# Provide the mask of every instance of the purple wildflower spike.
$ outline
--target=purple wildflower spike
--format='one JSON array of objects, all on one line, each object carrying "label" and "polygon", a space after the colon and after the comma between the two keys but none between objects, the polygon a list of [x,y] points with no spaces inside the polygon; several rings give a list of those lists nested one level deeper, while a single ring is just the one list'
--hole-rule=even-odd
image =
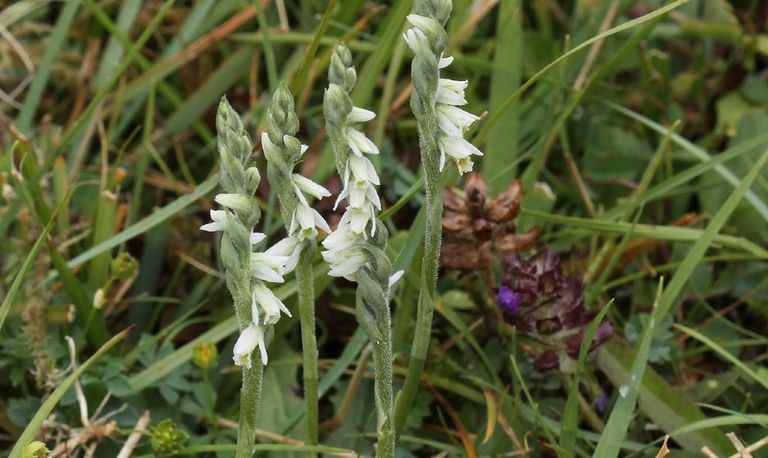
[{"label": "purple wildflower spike", "polygon": [[[571,361],[578,358],[586,327],[596,316],[584,306],[583,281],[576,275],[564,275],[558,253],[550,249],[545,249],[527,258],[518,253],[511,253],[504,258],[502,284],[497,293],[497,301],[504,314],[505,321],[516,327],[518,333],[528,336],[542,344],[540,348],[533,347],[534,367],[542,372],[559,367],[567,371]],[[593,351],[611,337],[613,329],[607,321],[600,325],[590,346],[589,351]]]}]

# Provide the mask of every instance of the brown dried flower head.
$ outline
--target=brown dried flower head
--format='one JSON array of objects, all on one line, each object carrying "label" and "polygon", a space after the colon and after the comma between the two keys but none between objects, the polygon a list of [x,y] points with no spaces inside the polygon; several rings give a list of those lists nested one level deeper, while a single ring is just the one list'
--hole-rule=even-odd
[{"label": "brown dried flower head", "polygon": [[466,176],[463,197],[450,188],[443,189],[443,199],[446,210],[442,222],[445,239],[442,247],[441,262],[446,269],[466,271],[488,269],[495,258],[511,252],[530,250],[537,243],[539,230],[537,226],[524,233],[517,234],[514,220],[519,213],[521,201],[524,194],[520,180],[514,180],[506,189],[493,199],[488,200],[486,180],[479,173],[471,173]]}]

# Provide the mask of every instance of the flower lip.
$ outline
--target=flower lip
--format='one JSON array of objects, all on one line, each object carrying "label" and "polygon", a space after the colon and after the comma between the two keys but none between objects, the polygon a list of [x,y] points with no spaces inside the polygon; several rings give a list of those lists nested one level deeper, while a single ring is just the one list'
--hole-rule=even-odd
[{"label": "flower lip", "polygon": [[268,288],[261,283],[254,288],[252,295],[252,311],[254,323],[259,323],[260,314],[257,312],[260,307],[265,313],[264,320],[264,324],[275,324],[279,321],[281,311],[291,318],[291,313],[280,299]]},{"label": "flower lip", "polygon": [[251,354],[259,344],[259,329],[255,326],[251,325],[243,329],[234,346],[233,351],[233,360],[236,365],[251,369]]},{"label": "flower lip", "polygon": [[300,203],[294,211],[289,230],[289,234],[297,236],[298,240],[303,241],[303,240],[316,237],[318,227],[327,233],[331,232],[326,222],[318,212],[309,206]]},{"label": "flower lip", "polygon": [[521,307],[519,295],[509,288],[505,286],[501,286],[497,293],[497,301],[504,312],[511,314],[515,314]]},{"label": "flower lip", "polygon": [[283,275],[293,271],[298,263],[298,259],[302,250],[304,244],[296,237],[290,236],[283,239],[265,251],[264,254],[282,256],[286,256],[287,260],[282,270]]}]

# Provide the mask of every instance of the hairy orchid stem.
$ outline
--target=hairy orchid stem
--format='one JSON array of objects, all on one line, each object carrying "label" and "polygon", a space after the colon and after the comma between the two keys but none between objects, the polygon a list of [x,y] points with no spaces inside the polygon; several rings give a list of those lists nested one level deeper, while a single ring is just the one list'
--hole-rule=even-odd
[{"label": "hairy orchid stem", "polygon": [[377,457],[394,458],[395,444],[392,385],[392,339],[390,303],[391,289],[401,273],[393,275],[391,263],[385,251],[388,241],[388,232],[377,216],[382,206],[376,188],[381,182],[369,158],[380,153],[378,148],[360,129],[360,124],[375,118],[374,112],[353,105],[350,94],[356,83],[356,74],[350,51],[342,44],[337,44],[329,68],[329,85],[324,96],[324,111],[327,133],[334,151],[338,173],[342,177],[344,186],[338,200],[347,199],[347,206],[336,230],[323,241],[323,257],[331,267],[328,275],[343,277],[358,283],[356,295],[356,314],[359,325],[372,343],[375,375],[374,390],[377,419]]},{"label": "hairy orchid stem", "polygon": [[255,443],[257,415],[260,403],[264,365],[258,363],[249,368],[243,368],[242,375],[240,414],[237,443],[236,458],[251,458],[253,455],[253,447]]},{"label": "hairy orchid stem", "polygon": [[443,208],[440,192],[440,173],[437,166],[437,153],[434,143],[429,141],[431,132],[429,124],[419,119],[419,128],[421,139],[422,159],[424,163],[425,183],[425,204],[426,218],[424,248],[421,272],[421,286],[418,299],[415,326],[408,368],[402,390],[398,393],[395,409],[395,429],[398,436],[402,431],[418,391],[421,377],[426,360],[429,346],[433,316],[437,276],[439,263],[442,229],[441,223]]},{"label": "hairy orchid stem", "polygon": [[402,431],[415,399],[428,352],[436,291],[436,286],[440,257],[442,226],[442,203],[440,175],[447,163],[455,164],[460,174],[472,171],[474,156],[482,156],[482,152],[463,138],[467,128],[480,118],[459,108],[466,103],[465,90],[469,82],[442,78],[441,71],[451,65],[453,58],[444,55],[448,42],[445,26],[452,9],[452,0],[415,0],[413,12],[407,18],[412,26],[404,34],[405,41],[414,53],[411,71],[414,88],[410,102],[418,126],[421,156],[424,170],[426,198],[426,221],[424,247],[421,274],[421,283],[414,334],[408,369],[403,388],[399,394],[396,403],[395,425],[398,436]]},{"label": "hairy orchid stem", "polygon": [[[267,116],[267,132],[262,133],[262,142],[265,156],[268,162],[268,178],[277,195],[288,234],[285,249],[291,252],[285,271],[295,268],[296,274],[303,354],[303,374],[306,406],[305,415],[305,436],[308,445],[318,445],[318,375],[317,364],[318,352],[315,334],[314,283],[312,264],[316,250],[316,239],[319,229],[327,233],[332,232],[320,214],[311,207],[309,198],[313,197],[319,199],[331,195],[326,189],[293,171],[308,147],[304,145],[294,136],[299,131],[299,121],[294,109],[293,95],[282,82],[275,92]],[[316,456],[314,452],[309,452],[309,456]]]},{"label": "hairy orchid stem", "polygon": [[[254,251],[254,246],[266,238],[265,234],[253,231],[261,216],[258,204],[254,196],[261,179],[259,171],[253,164],[251,153],[252,144],[239,116],[223,97],[219,105],[216,120],[220,161],[220,184],[223,192],[216,195],[214,200],[221,208],[210,212],[212,221],[199,227],[202,231],[222,233],[220,249],[222,263],[225,269],[227,287],[232,297],[240,333],[233,349],[233,362],[242,368],[241,404],[236,457],[252,457],[255,440],[255,431],[262,386],[263,366],[268,363],[267,346],[275,325],[283,313],[290,315],[288,310],[269,288],[268,283],[283,283],[282,275],[290,258],[283,248],[291,243],[281,242],[264,252]],[[258,349],[260,354],[257,361],[251,356]]]},{"label": "hairy orchid stem", "polygon": [[313,243],[311,248],[307,248],[301,253],[296,270],[296,276],[298,287],[298,303],[301,332],[303,363],[303,377],[306,409],[305,418],[305,435],[309,445],[318,445],[318,423],[319,419],[318,400],[318,353],[315,330],[314,291],[312,265],[315,248]]},{"label": "hairy orchid stem", "polygon": [[380,339],[372,342],[374,367],[375,373],[374,387],[377,412],[377,436],[378,442],[377,457],[395,457],[395,437],[393,411],[392,378],[392,358],[391,319],[388,313],[381,319],[383,319],[379,327],[381,331]]}]

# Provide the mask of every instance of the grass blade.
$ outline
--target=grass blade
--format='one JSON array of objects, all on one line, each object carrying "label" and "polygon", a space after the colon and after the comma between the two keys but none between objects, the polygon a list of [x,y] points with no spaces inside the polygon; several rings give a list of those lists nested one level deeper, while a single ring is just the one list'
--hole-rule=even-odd
[{"label": "grass blade", "polygon": [[608,458],[618,456],[628,427],[634,414],[634,410],[640,390],[648,358],[657,320],[659,305],[663,287],[663,277],[659,283],[652,316],[643,332],[639,347],[630,371],[628,383],[619,386],[619,397],[611,413],[605,429],[594,453],[595,456]]},{"label": "grass blade", "polygon": [[[311,452],[324,454],[332,456],[355,456],[353,451],[346,449],[319,445],[315,446],[307,445],[279,444],[256,444],[252,446],[253,451],[280,452],[286,453],[297,452]],[[174,454],[179,456],[188,455],[198,455],[209,452],[236,452],[237,446],[233,444],[212,444],[210,445],[199,445],[183,448]],[[137,458],[149,458],[155,455],[145,455]]]},{"label": "grass blade", "polygon": [[309,47],[306,52],[298,71],[295,76],[291,86],[291,90],[294,95],[298,97],[303,93],[309,74],[312,63],[320,44],[321,39],[325,32],[336,5],[336,0],[330,0],[323,15],[319,26]]},{"label": "grass blade", "polygon": [[210,178],[199,185],[192,191],[182,196],[151,215],[98,244],[90,248],[68,262],[69,267],[74,267],[87,261],[133,238],[142,234],[171,217],[177,213],[214,189],[218,184],[218,174]]},{"label": "grass blade", "polygon": [[34,261],[42,248],[46,243],[48,236],[52,229],[56,221],[56,216],[60,209],[64,207],[69,198],[63,198],[56,210],[44,228],[41,234],[22,264],[0,306],[0,331],[9,312],[12,304],[15,298],[22,286],[25,277],[29,271]]},{"label": "grass blade", "polygon": [[238,330],[238,325],[235,317],[231,316],[187,343],[170,354],[153,362],[153,364],[137,374],[129,378],[129,383],[134,393],[139,393],[144,389],[149,387],[173,371],[185,362],[191,359],[195,346],[202,343],[216,343],[226,338]]},{"label": "grass blade", "polygon": [[222,63],[218,67],[203,84],[198,87],[193,94],[187,97],[172,115],[167,118],[165,126],[165,135],[171,135],[182,132],[197,120],[212,106],[216,103],[227,90],[244,74],[248,71],[253,52],[250,47],[244,46],[235,51]]},{"label": "grass blade", "polygon": [[[687,168],[637,195],[637,198],[632,201],[618,204],[605,212],[602,216],[603,219],[612,219],[631,208],[635,205],[634,201],[641,202],[649,202],[669,195],[674,189],[703,174],[717,166],[745,154],[751,149],[765,143],[768,139],[768,133],[764,133],[728,149],[705,161]],[[668,135],[664,138],[671,138],[672,130],[667,130]]]},{"label": "grass blade", "polygon": [[612,412],[602,438],[598,444],[595,455],[607,458],[617,456],[620,449],[620,444],[626,433],[640,389],[655,324],[661,321],[671,310],[683,287],[711,244],[768,160],[767,150],[714,216],[707,227],[688,253],[672,278],[666,290],[659,292],[649,323],[643,334],[640,345],[629,373],[629,383],[621,386],[619,390],[621,395]]},{"label": "grass blade", "polygon": [[374,95],[377,82],[384,69],[388,63],[395,48],[395,42],[401,38],[400,33],[403,27],[405,19],[411,8],[411,0],[398,0],[391,9],[378,32],[379,39],[376,53],[372,53],[358,74],[358,78],[353,95],[354,106],[367,106]]},{"label": "grass blade", "polygon": [[[694,242],[700,239],[704,234],[705,230],[684,227],[641,224],[634,224],[630,222],[617,222],[586,218],[564,216],[552,213],[547,213],[523,208],[522,214],[534,217],[540,221],[547,221],[577,228],[585,231],[585,236],[591,232],[624,234],[631,231],[635,237],[660,240]],[[720,234],[714,234],[712,243],[718,245],[742,250],[760,258],[768,259],[768,251],[744,238]]]},{"label": "grass blade", "polygon": [[585,332],[581,345],[579,356],[569,391],[568,396],[563,414],[562,427],[560,433],[560,440],[559,445],[562,450],[571,451],[575,449],[579,421],[578,410],[579,384],[579,375],[583,369],[589,349],[599,326],[610,308],[612,301],[604,307],[590,324]]},{"label": "grass blade", "polygon": [[480,142],[486,138],[490,131],[501,118],[506,111],[511,108],[518,97],[550,70],[562,62],[596,42],[649,21],[657,17],[665,14],[679,7],[689,0],[676,0],[652,12],[612,28],[596,35],[563,54],[540,70],[530,78],[517,90],[509,97],[503,103],[495,114],[491,116],[477,135],[475,142]]},{"label": "grass blade", "polygon": [[[633,119],[634,119],[661,134],[666,135],[670,135],[670,139],[675,143],[693,156],[702,161],[708,161],[712,157],[704,150],[678,134],[673,132],[648,118],[609,101],[605,101],[606,106]],[[746,199],[755,209],[760,214],[762,218],[768,222],[768,205],[759,198],[755,193],[748,189],[746,192]],[[712,168],[725,179],[729,183],[735,187],[739,185],[740,181],[728,168],[721,164],[716,164]]]},{"label": "grass blade", "polygon": [[[93,308],[92,295],[67,265],[63,256],[54,242],[46,237],[45,240],[52,264],[60,277],[65,291],[75,307],[78,315],[84,319],[84,329],[90,343],[97,347],[108,341],[109,335],[100,311]],[[22,159],[22,167],[23,175],[12,175],[15,187],[40,225],[44,227],[55,217],[55,213],[48,205],[40,186],[35,186],[35,177],[39,176],[39,170],[31,154],[25,154]],[[28,151],[28,145],[23,144],[23,150]],[[58,208],[62,207],[61,201]]]},{"label": "grass blade", "polygon": [[762,414],[752,414],[736,413],[729,415],[704,419],[687,425],[673,432],[677,434],[693,431],[697,431],[708,428],[713,428],[725,426],[730,426],[750,424],[765,426],[768,425],[768,415]]},{"label": "grass blade", "polygon": [[739,203],[744,197],[752,184],[760,173],[768,160],[768,151],[765,151],[756,164],[748,173],[714,216],[704,231],[683,260],[681,266],[672,278],[660,301],[659,318],[663,317],[669,313],[677,297],[706,252],[708,248],[717,237],[718,233],[722,228]]},{"label": "grass blade", "polygon": [[[502,0],[498,12],[496,44],[491,79],[489,113],[495,113],[506,99],[519,88],[521,76],[523,42],[522,25],[522,2],[518,0]],[[518,155],[519,106],[515,105],[509,108],[500,118],[498,126],[489,132],[482,166],[486,175],[490,176],[500,170],[505,169],[495,180],[489,183],[491,195],[495,195],[516,177],[516,168],[506,166],[517,159]]]},{"label": "grass blade", "polygon": [[80,3],[78,0],[68,0],[59,14],[57,22],[45,48],[45,51],[36,69],[36,75],[24,99],[22,108],[16,123],[16,127],[21,134],[30,135],[33,119],[42,97],[43,93],[53,69],[54,62],[67,38],[67,33],[71,26]]},{"label": "grass blade", "polygon": [[[217,343],[235,333],[239,328],[235,317],[231,316],[195,338],[166,356],[154,361],[152,365],[129,379],[130,385],[133,389],[133,393],[137,393],[153,384],[184,363],[190,360],[196,345],[202,343]],[[296,293],[296,280],[290,280],[274,292],[278,298],[284,301]],[[314,271],[315,278],[322,278],[327,272],[327,267],[323,267]],[[325,288],[316,288],[316,294],[320,294]]]},{"label": "grass blade", "polygon": [[[97,88],[107,82],[111,72],[114,70],[114,66],[119,62],[123,55],[123,51],[117,37],[111,36],[103,53],[96,76],[94,78],[94,83]],[[142,0],[127,0],[122,3],[117,18],[117,28],[127,35],[134,23],[142,6]]]},{"label": "grass blade", "polygon": [[725,349],[707,336],[695,330],[680,324],[676,324],[673,326],[704,344],[721,357],[735,366],[742,371],[756,382],[763,386],[768,391],[768,379],[764,376],[762,377],[756,372],[750,368],[739,359],[735,357]]},{"label": "grass blade", "polygon": [[[730,443],[721,431],[712,427],[694,431],[681,430],[686,426],[706,419],[699,407],[680,395],[680,390],[671,386],[651,368],[646,368],[639,394],[639,407],[661,430],[668,432],[673,439],[684,448],[697,453],[703,445],[723,454],[730,453]],[[614,342],[609,342],[598,352],[598,365],[615,386],[620,386],[630,378],[630,369],[635,356],[633,351]]]}]

